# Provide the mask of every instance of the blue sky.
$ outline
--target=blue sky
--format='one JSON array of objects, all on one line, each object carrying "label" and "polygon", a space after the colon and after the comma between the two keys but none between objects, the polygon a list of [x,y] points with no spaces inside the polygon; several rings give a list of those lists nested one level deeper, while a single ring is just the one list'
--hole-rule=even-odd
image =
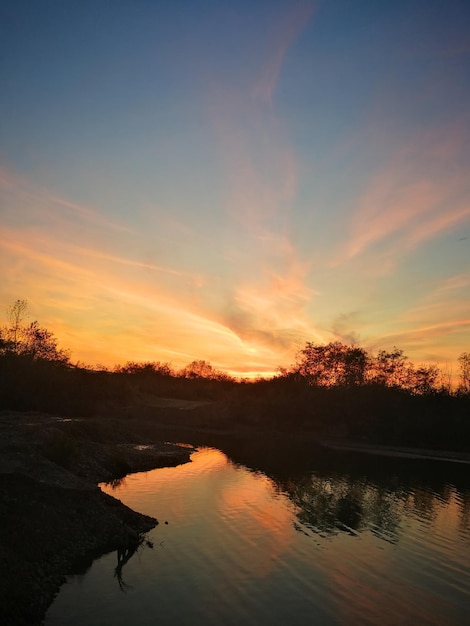
[{"label": "blue sky", "polygon": [[170,361],[177,368],[198,357],[237,375],[267,374],[292,362],[297,349],[306,341],[356,341],[372,350],[398,346],[415,362],[436,363],[456,370],[456,357],[470,346],[470,46],[468,38],[470,4],[461,0],[278,2],[40,1],[2,2],[0,44],[1,115],[0,260],[5,273],[0,290],[5,307],[18,297],[28,299],[32,316],[53,330],[77,360],[110,365],[130,359]]}]

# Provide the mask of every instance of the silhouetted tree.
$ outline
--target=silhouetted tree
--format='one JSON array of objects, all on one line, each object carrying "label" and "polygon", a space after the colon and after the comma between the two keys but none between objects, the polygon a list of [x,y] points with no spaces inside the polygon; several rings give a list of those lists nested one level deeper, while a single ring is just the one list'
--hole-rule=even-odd
[{"label": "silhouetted tree", "polygon": [[213,379],[217,378],[217,372],[210,363],[204,360],[194,360],[181,370],[181,376],[185,378],[202,378]]},{"label": "silhouetted tree", "polygon": [[364,349],[356,346],[348,346],[337,341],[323,345],[307,342],[304,348],[298,353],[297,370],[300,375],[307,379],[308,383],[315,386],[354,386],[364,384],[370,357]]},{"label": "silhouetted tree", "polygon": [[69,360],[69,356],[68,352],[59,348],[54,334],[46,329],[41,327],[36,320],[27,325],[23,323],[27,313],[27,301],[18,299],[7,310],[9,324],[4,330],[2,334],[2,341],[0,344],[0,349],[3,354],[10,354],[35,360],[39,359],[66,364]]},{"label": "silhouetted tree", "polygon": [[411,391],[416,394],[423,395],[433,393],[437,391],[437,384],[439,377],[439,370],[437,366],[432,365],[428,366],[422,366],[414,370],[410,370],[410,377],[408,382],[408,386]]},{"label": "silhouetted tree", "polygon": [[63,363],[68,363],[69,359],[69,355],[68,351],[58,348],[57,341],[53,333],[44,328],[40,327],[36,320],[23,329],[23,339],[21,347],[21,353],[34,359],[41,359]]},{"label": "silhouetted tree", "polygon": [[459,356],[458,361],[460,369],[460,391],[463,393],[470,393],[470,352],[464,352]]},{"label": "silhouetted tree", "polygon": [[343,366],[342,383],[348,386],[352,386],[363,385],[365,381],[366,375],[370,360],[368,353],[362,348],[352,346],[354,347],[346,347],[343,358]]},{"label": "silhouetted tree", "polygon": [[17,299],[12,305],[7,308],[7,316],[9,324],[4,331],[4,348],[15,353],[18,353],[18,347],[20,343],[23,329],[23,321],[27,314],[27,300],[21,299]]},{"label": "silhouetted tree", "polygon": [[407,357],[403,354],[403,350],[394,347],[392,351],[380,350],[371,362],[371,382],[389,387],[406,387],[409,375],[409,371],[407,361]]}]

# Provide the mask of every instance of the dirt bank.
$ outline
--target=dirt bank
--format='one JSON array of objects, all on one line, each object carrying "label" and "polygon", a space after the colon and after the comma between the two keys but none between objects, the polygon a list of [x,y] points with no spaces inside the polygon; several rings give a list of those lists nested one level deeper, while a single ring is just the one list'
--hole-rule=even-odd
[{"label": "dirt bank", "polygon": [[119,501],[105,494],[97,487],[97,483],[121,477],[126,473],[188,462],[191,450],[167,444],[157,444],[128,424],[112,420],[65,420],[37,414],[0,413],[0,623],[10,625],[41,624],[45,613],[66,576],[77,568],[78,563],[90,562],[94,557],[122,546],[123,537],[141,537],[158,523],[156,519],[134,512]]}]

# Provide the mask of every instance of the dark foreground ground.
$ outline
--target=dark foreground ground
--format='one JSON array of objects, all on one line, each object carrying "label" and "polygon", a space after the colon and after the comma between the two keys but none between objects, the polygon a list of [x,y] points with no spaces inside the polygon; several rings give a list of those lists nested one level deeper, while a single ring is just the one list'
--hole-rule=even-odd
[{"label": "dark foreground ground", "polygon": [[136,549],[144,539],[144,534],[159,523],[156,519],[135,512],[100,490],[96,483],[111,481],[128,473],[184,463],[189,460],[190,450],[167,444],[156,444],[141,433],[116,420],[66,420],[38,414],[0,413],[0,624],[15,626],[41,624],[44,616],[66,575],[85,567],[98,555],[114,550]]}]

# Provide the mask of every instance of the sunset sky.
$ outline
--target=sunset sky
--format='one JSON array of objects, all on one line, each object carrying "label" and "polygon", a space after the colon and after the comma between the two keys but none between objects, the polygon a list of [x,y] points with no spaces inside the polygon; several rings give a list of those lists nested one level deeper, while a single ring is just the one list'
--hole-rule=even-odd
[{"label": "sunset sky", "polygon": [[17,298],[28,299],[30,316],[55,333],[62,348],[70,348],[73,361],[111,366],[128,360],[169,362],[177,369],[198,358],[236,376],[269,375],[290,364],[305,341],[358,343],[372,350],[398,346],[416,363],[437,363],[457,371],[457,356],[470,348],[470,6],[469,0],[326,0],[319,2],[276,0],[179,0],[5,0],[0,6],[0,264],[0,306],[3,311]]}]

